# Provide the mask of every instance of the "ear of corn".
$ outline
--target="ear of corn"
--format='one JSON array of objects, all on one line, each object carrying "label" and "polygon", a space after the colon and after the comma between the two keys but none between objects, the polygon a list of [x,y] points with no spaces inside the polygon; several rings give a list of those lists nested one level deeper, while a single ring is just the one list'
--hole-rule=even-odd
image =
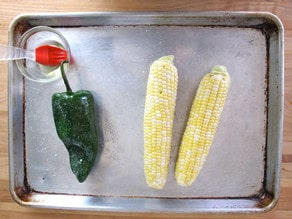
[{"label": "ear of corn", "polygon": [[144,116],[144,171],[147,184],[151,187],[158,189],[162,189],[165,184],[168,172],[168,167],[170,156],[172,137],[172,132],[177,90],[178,77],[176,68],[173,64],[174,56],[165,56],[151,63],[147,87]]},{"label": "ear of corn", "polygon": [[204,76],[200,84],[191,109],[180,147],[175,172],[176,181],[179,185],[186,186],[191,185],[195,180],[201,169],[203,164],[205,161],[216,132],[216,129],[219,122],[221,113],[226,99],[230,84],[230,78],[224,66],[215,66],[210,73]]}]

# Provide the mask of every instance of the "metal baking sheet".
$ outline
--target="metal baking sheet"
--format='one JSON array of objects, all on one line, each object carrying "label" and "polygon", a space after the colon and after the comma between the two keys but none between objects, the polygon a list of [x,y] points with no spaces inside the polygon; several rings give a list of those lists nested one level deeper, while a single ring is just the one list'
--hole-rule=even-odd
[{"label": "metal baking sheet", "polygon": [[[55,131],[51,107],[51,98],[53,93],[66,90],[61,79],[47,84],[34,82],[23,77],[13,62],[9,62],[9,145],[10,167],[10,187],[12,195],[17,202],[25,206],[119,212],[191,213],[240,212],[264,212],[273,208],[279,197],[282,132],[283,82],[283,27],[278,18],[269,13],[242,12],[142,13],[82,13],[21,15],[12,22],[9,32],[9,45],[15,45],[20,36],[27,30],[35,26],[50,26],[60,31],[69,42],[73,60],[68,78],[74,90],[84,89],[89,90],[94,94],[98,113],[97,118],[101,139],[100,144],[102,151],[90,175],[84,183],[79,183],[70,170],[67,152]],[[178,93],[171,158],[167,182],[163,190],[156,190],[148,187],[144,179],[143,164],[143,113],[149,66],[156,58],[173,53],[179,77]],[[231,77],[231,87],[216,135],[207,160],[196,182],[191,187],[181,187],[175,182],[174,167],[180,140],[192,100],[201,77],[217,64],[225,65]]]}]

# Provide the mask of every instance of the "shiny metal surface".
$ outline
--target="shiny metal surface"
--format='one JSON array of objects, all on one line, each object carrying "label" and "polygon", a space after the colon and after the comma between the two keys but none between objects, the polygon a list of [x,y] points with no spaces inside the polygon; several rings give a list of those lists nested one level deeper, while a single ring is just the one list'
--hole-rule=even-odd
[{"label": "shiny metal surface", "polygon": [[[66,90],[61,80],[46,84],[38,83],[24,79],[19,72],[15,64],[11,62],[9,66],[9,139],[11,192],[18,203],[25,205],[38,207],[79,209],[101,211],[186,213],[205,212],[263,212],[271,209],[277,201],[279,194],[282,128],[283,80],[283,28],[281,22],[270,13],[216,12],[199,12],[193,13],[86,13],[23,15],[14,20],[10,29],[10,44],[14,45],[23,32],[32,27],[40,25],[50,26],[61,32],[71,47],[72,60],[68,77],[74,90],[84,89],[92,91],[96,99],[102,151],[88,179],[82,184],[78,183],[70,169],[66,150],[57,136],[54,127],[51,106],[51,97],[53,93]],[[171,161],[167,183],[163,190],[150,189],[145,182],[143,170],[143,112],[149,66],[156,58],[173,53],[175,57],[174,63],[178,69],[179,83]],[[174,167],[180,140],[191,103],[200,79],[216,64],[225,65],[231,77],[231,88],[216,136],[208,158],[196,182],[190,187],[182,187],[177,185],[174,178]]]}]

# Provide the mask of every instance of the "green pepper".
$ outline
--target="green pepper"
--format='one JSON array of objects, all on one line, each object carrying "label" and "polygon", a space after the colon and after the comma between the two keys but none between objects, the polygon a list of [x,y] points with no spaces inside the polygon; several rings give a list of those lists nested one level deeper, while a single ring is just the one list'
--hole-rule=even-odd
[{"label": "green pepper", "polygon": [[91,92],[84,90],[73,92],[70,86],[64,71],[64,61],[61,65],[61,71],[63,80],[67,91],[62,93],[55,93],[52,97],[52,106],[55,125],[58,136],[63,142],[68,151],[69,155],[71,170],[76,176],[79,182],[83,182],[89,174],[94,164],[97,155],[98,143],[98,138],[95,114],[94,98]]}]

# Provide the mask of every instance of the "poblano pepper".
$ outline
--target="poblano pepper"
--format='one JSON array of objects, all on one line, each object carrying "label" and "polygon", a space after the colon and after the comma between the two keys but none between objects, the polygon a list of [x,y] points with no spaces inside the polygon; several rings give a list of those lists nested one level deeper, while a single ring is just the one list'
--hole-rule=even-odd
[{"label": "poblano pepper", "polygon": [[83,182],[89,174],[94,164],[97,155],[98,143],[98,137],[96,124],[94,98],[91,92],[84,90],[73,92],[70,86],[64,71],[64,63],[61,63],[61,69],[62,75],[67,91],[62,93],[55,93],[52,97],[52,107],[56,130],[59,137],[65,145],[69,153],[70,163],[72,171],[76,176],[79,182]]}]

